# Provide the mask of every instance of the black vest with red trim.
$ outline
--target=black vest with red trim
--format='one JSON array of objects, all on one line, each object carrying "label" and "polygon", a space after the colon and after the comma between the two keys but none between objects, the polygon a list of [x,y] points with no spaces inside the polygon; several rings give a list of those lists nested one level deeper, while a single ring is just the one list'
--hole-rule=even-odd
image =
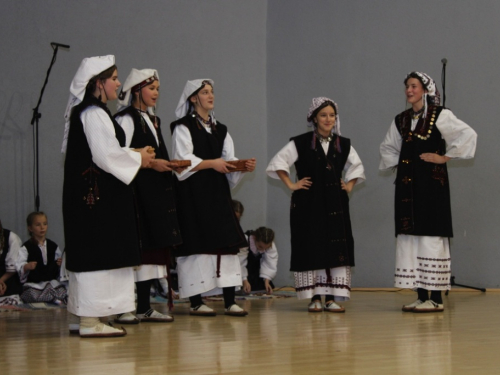
[{"label": "black vest with red trim", "polygon": [[[238,254],[239,248],[247,246],[247,242],[233,209],[230,188],[226,175],[218,172],[213,169],[204,169],[198,171],[183,181],[176,180],[176,189],[178,217],[183,238],[183,244],[178,247],[176,256],[185,256],[195,254]],[[227,127],[217,121],[211,134],[204,129],[193,115],[188,115],[172,123],[171,128],[172,134],[176,126],[183,125],[188,128],[191,136],[195,155],[204,160],[221,158],[222,154],[224,141],[227,134]]]},{"label": "black vest with red trim", "polygon": [[85,97],[82,103],[74,107],[71,114],[66,156],[64,168],[63,203],[63,216],[65,240],[66,268],[73,272],[86,272],[121,268],[135,266],[140,264],[135,205],[132,186],[127,185],[111,174],[98,167],[93,161],[92,155],[80,117],[83,111],[92,106],[98,107],[105,111],[113,125],[116,137],[122,148],[125,144],[125,133],[118,123],[113,119],[106,105],[93,97]]},{"label": "black vest with red trim", "polygon": [[446,144],[435,124],[443,108],[439,106],[429,106],[426,119],[420,118],[414,130],[411,130],[411,109],[403,112],[396,116],[395,121],[396,126],[402,138],[402,145],[397,169],[395,203],[395,235],[403,234],[423,236],[453,237],[449,182],[446,164],[436,164],[423,161],[419,156],[423,153],[434,153],[445,156],[446,150]]},{"label": "black vest with red trim", "polygon": [[350,139],[339,137],[340,150],[337,150],[337,136],[331,141],[326,155],[318,139],[313,145],[313,132],[309,132],[293,138],[298,154],[298,159],[295,163],[298,181],[306,176],[311,178],[312,184],[309,190],[302,189],[294,191],[292,195],[290,213],[291,237],[291,271],[305,271],[323,269],[344,266],[354,266],[354,245],[349,212],[348,195],[341,187],[342,172],[347,160],[350,150]]}]

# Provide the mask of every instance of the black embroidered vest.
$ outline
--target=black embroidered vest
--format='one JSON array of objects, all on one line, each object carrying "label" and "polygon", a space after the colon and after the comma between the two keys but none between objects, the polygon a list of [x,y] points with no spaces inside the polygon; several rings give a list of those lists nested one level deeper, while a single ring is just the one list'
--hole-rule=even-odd
[{"label": "black embroidered vest", "polygon": [[297,180],[307,177],[311,178],[312,184],[309,190],[302,189],[294,191],[292,195],[290,213],[291,237],[291,271],[305,271],[344,266],[354,266],[354,243],[351,226],[347,193],[341,189],[341,181],[342,173],[350,151],[350,140],[341,136],[339,140],[340,147],[337,151],[337,136],[330,142],[326,156],[319,140],[312,144],[313,138],[313,132],[309,132],[292,138],[298,151],[298,159],[295,163],[297,174]]},{"label": "black embroidered vest", "polygon": [[[176,211],[172,172],[159,172],[153,169],[140,169],[136,177],[134,187],[138,206],[139,228],[139,234],[142,251],[161,249],[180,244],[182,241]],[[155,129],[159,144],[157,146],[155,137],[150,128],[138,110],[130,106],[116,114],[115,118],[127,115],[131,116],[134,123],[134,131],[130,146],[132,148],[142,148],[146,146],[155,147],[156,159],[170,160],[167,149],[162,136],[160,119],[156,117],[158,128]],[[143,259],[146,257],[143,252]]]},{"label": "black embroidered vest", "polygon": [[435,124],[443,108],[438,106],[429,106],[427,115],[425,119],[420,118],[414,130],[411,130],[411,110],[407,110],[396,116],[395,121],[398,130],[402,137],[402,144],[398,166],[396,181],[395,208],[395,217],[396,235],[401,234],[449,237],[453,236],[451,216],[450,193],[448,175],[446,164],[437,164],[426,162],[420,159],[421,153],[436,153],[443,156],[446,152],[446,144]]},{"label": "black embroidered vest", "polygon": [[63,200],[63,217],[65,238],[66,266],[68,270],[75,272],[96,271],[134,266],[140,264],[136,217],[132,187],[124,183],[110,173],[106,172],[94,163],[91,150],[89,146],[80,116],[89,107],[96,106],[106,112],[114,128],[116,138],[122,147],[125,143],[125,133],[112,117],[105,104],[93,97],[87,97],[79,105],[74,107],[71,115],[64,171]]},{"label": "black embroidered vest", "polygon": [[[179,246],[177,256],[183,256],[195,254],[238,254],[239,248],[247,246],[247,242],[233,209],[230,188],[226,175],[218,172],[213,169],[205,169],[198,171],[186,179],[181,181],[177,180],[176,185],[178,218],[183,237],[183,244]],[[201,126],[193,115],[188,115],[170,125],[172,133],[177,125],[184,125],[189,129],[194,149],[193,153],[198,157],[204,160],[221,158],[225,138],[227,134],[227,127],[217,121],[212,135]]]}]

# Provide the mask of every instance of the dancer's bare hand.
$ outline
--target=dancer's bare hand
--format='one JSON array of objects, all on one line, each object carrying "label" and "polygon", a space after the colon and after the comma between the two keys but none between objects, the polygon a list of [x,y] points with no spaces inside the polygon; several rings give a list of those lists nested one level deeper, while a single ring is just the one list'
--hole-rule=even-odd
[{"label": "dancer's bare hand", "polygon": [[155,171],[162,172],[172,171],[172,168],[169,161],[162,159],[154,159],[151,163],[151,168],[155,170]]},{"label": "dancer's bare hand", "polygon": [[146,147],[139,149],[139,151],[141,155],[141,167],[144,168],[151,168],[152,166],[152,162],[155,158],[155,156],[154,149],[150,146],[146,146]]},{"label": "dancer's bare hand", "polygon": [[223,159],[219,158],[217,159],[212,160],[212,168],[218,172],[221,173],[230,173],[232,168],[233,169],[237,167],[228,163]]},{"label": "dancer's bare hand", "polygon": [[300,180],[295,183],[292,183],[289,187],[292,191],[301,190],[301,189],[308,190],[312,184],[311,178],[309,177],[304,177],[304,178]]},{"label": "dancer's bare hand", "polygon": [[248,294],[251,292],[251,285],[247,280],[243,280],[243,291]]},{"label": "dancer's bare hand", "polygon": [[33,262],[29,262],[24,265],[24,271],[30,271],[35,269],[37,265],[37,262],[35,261],[31,261]]},{"label": "dancer's bare hand", "polygon": [[264,279],[265,287],[267,294],[271,294],[273,293],[273,289],[271,285],[270,284],[270,280],[266,279]]},{"label": "dancer's bare hand", "polygon": [[447,162],[450,158],[446,156],[441,155],[434,153],[424,153],[420,155],[421,160],[432,163],[439,164],[443,164]]},{"label": "dancer's bare hand", "polygon": [[256,166],[256,159],[254,158],[250,158],[252,159],[247,160],[245,164],[246,171],[249,172],[253,172],[255,170]]}]

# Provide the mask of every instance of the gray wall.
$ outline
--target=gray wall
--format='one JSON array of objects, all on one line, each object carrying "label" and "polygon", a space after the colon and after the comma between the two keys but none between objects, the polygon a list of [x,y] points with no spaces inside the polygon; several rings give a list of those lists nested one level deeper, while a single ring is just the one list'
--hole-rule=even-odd
[{"label": "gray wall", "polygon": [[[167,145],[172,144],[168,124],[175,119],[174,111],[187,79],[211,78],[215,81],[216,107],[215,111],[217,119],[228,126],[235,143],[237,157],[246,158],[254,156],[261,162],[255,173],[247,175],[234,193],[235,198],[248,202],[248,209],[243,220],[244,227],[251,228],[266,221],[266,177],[264,173],[267,145],[264,137],[266,126],[266,27],[267,2],[262,1],[152,1],[28,1],[1,1],[2,9],[0,20],[2,61],[0,96],[0,215],[5,227],[13,229],[26,239],[25,218],[34,208],[31,109],[35,107],[52,54],[50,41],[71,45],[70,51],[60,49],[41,104],[40,137],[40,185],[41,209],[49,215],[49,238],[64,246],[61,208],[63,161],[60,152],[64,122],[63,117],[69,94],[69,85],[83,57],[110,54],[115,54],[121,81],[125,80],[131,68],[155,68],[160,72],[161,92],[157,113],[163,121],[163,132]],[[109,107],[114,111],[114,102]]]},{"label": "gray wall", "polygon": [[171,140],[167,129],[186,79],[208,77],[215,80],[217,118],[228,125],[239,157],[258,157],[258,167],[234,192],[234,197],[242,201],[246,208],[242,223],[244,230],[266,225],[276,230],[280,259],[277,285],[290,285],[288,209],[290,195],[279,182],[266,177],[264,171],[268,160],[293,136],[306,131],[305,118],[312,96],[328,96],[339,102],[343,136],[350,137],[366,168],[367,181],[355,189],[350,200],[357,258],[353,281],[354,286],[373,287],[391,287],[394,262],[393,211],[393,175],[378,172],[378,147],[394,115],[404,109],[403,78],[409,70],[423,70],[440,82],[440,59],[448,57],[447,104],[457,116],[473,126],[479,135],[478,150],[474,161],[452,161],[450,167],[455,235],[452,245],[454,274],[460,282],[498,288],[497,270],[500,261],[496,246],[500,239],[495,228],[500,222],[495,197],[498,181],[494,164],[499,155],[495,144],[500,131],[495,121],[497,114],[496,66],[500,52],[498,44],[500,4],[496,1],[342,1],[261,0],[185,1],[53,1],[3,0],[0,21],[2,61],[0,97],[0,217],[5,226],[26,237],[24,218],[34,209],[31,110],[35,106],[52,54],[49,43],[53,41],[71,45],[70,51],[60,50],[41,104],[40,137],[40,163],[41,209],[47,212],[50,222],[49,237],[64,246],[61,212],[62,171],[63,161],[59,151],[62,138],[63,118],[70,83],[82,57],[115,53],[122,82],[132,67],[158,69],[162,83],[158,114],[162,118],[167,145]]},{"label": "gray wall", "polygon": [[[500,56],[498,18],[500,14],[500,2],[494,1],[337,1],[275,1],[268,1],[268,128],[268,151],[270,158],[286,143],[289,137],[306,132],[305,119],[312,97],[319,96],[332,97],[339,105],[342,134],[351,139],[365,166],[367,181],[353,190],[350,203],[356,248],[356,263],[352,285],[360,287],[389,287],[393,285],[395,243],[393,217],[394,174],[378,172],[379,155],[378,148],[395,115],[405,109],[403,78],[409,71],[420,70],[430,74],[441,88],[441,58],[448,58],[446,104],[456,115],[474,128],[479,136],[475,161],[450,161],[452,206],[455,237],[452,241],[452,271],[460,283],[491,287],[499,287],[500,255],[498,251],[499,231],[495,229],[500,224],[496,194],[499,182],[496,163],[499,155],[497,143],[499,138],[498,113],[497,67]],[[290,193],[278,182],[268,178],[268,225],[277,231],[281,260],[278,284],[294,284],[291,276],[285,272],[289,261],[289,231],[287,217]]]}]

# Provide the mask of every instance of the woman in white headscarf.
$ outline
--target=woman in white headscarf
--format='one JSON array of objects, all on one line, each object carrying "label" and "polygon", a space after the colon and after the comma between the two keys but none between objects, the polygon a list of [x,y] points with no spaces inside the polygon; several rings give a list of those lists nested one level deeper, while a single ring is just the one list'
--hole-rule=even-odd
[{"label": "woman in white headscarf", "polygon": [[[182,242],[178,223],[174,197],[172,169],[177,165],[170,162],[168,152],[162,136],[160,119],[156,116],[154,111],[159,94],[160,84],[158,72],[153,69],[132,69],[123,86],[120,94],[119,111],[114,117],[126,133],[125,145],[134,149],[152,145],[155,149],[156,157],[152,164],[150,169],[143,169],[138,172],[134,186],[137,203],[139,226],[139,235],[141,247],[141,266],[136,268],[134,273],[136,282],[137,300],[137,318],[131,313],[123,314],[114,321],[121,323],[130,324],[141,322],[171,322],[175,319],[170,315],[161,313],[153,309],[150,304],[150,289],[154,280],[167,277],[172,247],[178,245]],[[170,297],[170,307],[172,307],[171,293],[168,293]]]},{"label": "woman in white headscarf", "polygon": [[[223,288],[226,315],[242,316],[248,313],[235,303],[235,286],[242,286],[241,270],[238,256],[239,248],[247,246],[246,239],[233,210],[230,188],[235,186],[242,177],[242,172],[229,173],[234,167],[226,161],[236,160],[233,142],[226,126],[215,120],[213,113],[214,104],[213,81],[209,79],[200,79],[187,82],[176,111],[177,120],[171,124],[173,143],[173,159],[190,160],[192,165],[177,175],[178,216],[184,243],[178,248],[177,263],[180,297],[189,297],[191,305],[190,314],[214,316],[216,312],[202,302],[201,294],[217,288]],[[254,171],[256,163],[255,159],[251,159],[245,165],[246,171]]]},{"label": "woman in white headscarf", "polygon": [[116,98],[120,85],[113,55],[108,56],[87,58],[83,60],[71,84],[70,98],[66,112],[66,123],[63,150],[66,154],[64,170],[63,203],[63,215],[65,238],[65,265],[69,275],[68,312],[80,317],[79,324],[69,326],[79,330],[80,337],[97,337],[124,336],[126,331],[100,323],[99,317],[128,312],[134,309],[134,276],[132,267],[140,264],[137,228],[131,183],[140,168],[148,168],[155,155],[149,152],[151,147],[145,147],[137,152],[125,147],[125,133],[112,117],[106,103]]},{"label": "woman in white headscarf", "polygon": [[452,227],[449,180],[446,164],[450,159],[465,159],[472,158],[475,152],[477,135],[467,124],[456,118],[452,112],[440,105],[440,96],[433,79],[423,72],[411,72],[404,79],[406,100],[412,106],[395,117],[380,148],[381,160],[379,169],[383,170],[393,168],[397,169],[395,205],[395,233],[397,237],[396,250],[395,287],[414,289],[418,294],[417,301],[403,306],[402,310],[406,312],[442,312],[444,309],[441,291],[450,289],[451,264],[449,240],[453,235]]},{"label": "woman in white headscarf", "polygon": [[[340,136],[340,124],[337,104],[331,99],[324,97],[313,98],[307,117],[308,125],[314,127],[313,131],[291,138],[290,142],[273,157],[268,166],[266,172],[270,177],[282,180],[286,187],[293,191],[290,210],[291,240],[291,269],[294,273],[297,295],[299,299],[311,298],[308,308],[308,312],[319,312],[324,311],[336,313],[344,312],[345,308],[335,302],[350,300],[351,268],[354,264],[354,243],[350,221],[348,196],[355,184],[365,181],[364,169],[359,157],[348,139]],[[295,164],[298,180],[294,183],[290,178],[290,167]],[[325,295],[325,302],[322,306],[321,295]]]}]

